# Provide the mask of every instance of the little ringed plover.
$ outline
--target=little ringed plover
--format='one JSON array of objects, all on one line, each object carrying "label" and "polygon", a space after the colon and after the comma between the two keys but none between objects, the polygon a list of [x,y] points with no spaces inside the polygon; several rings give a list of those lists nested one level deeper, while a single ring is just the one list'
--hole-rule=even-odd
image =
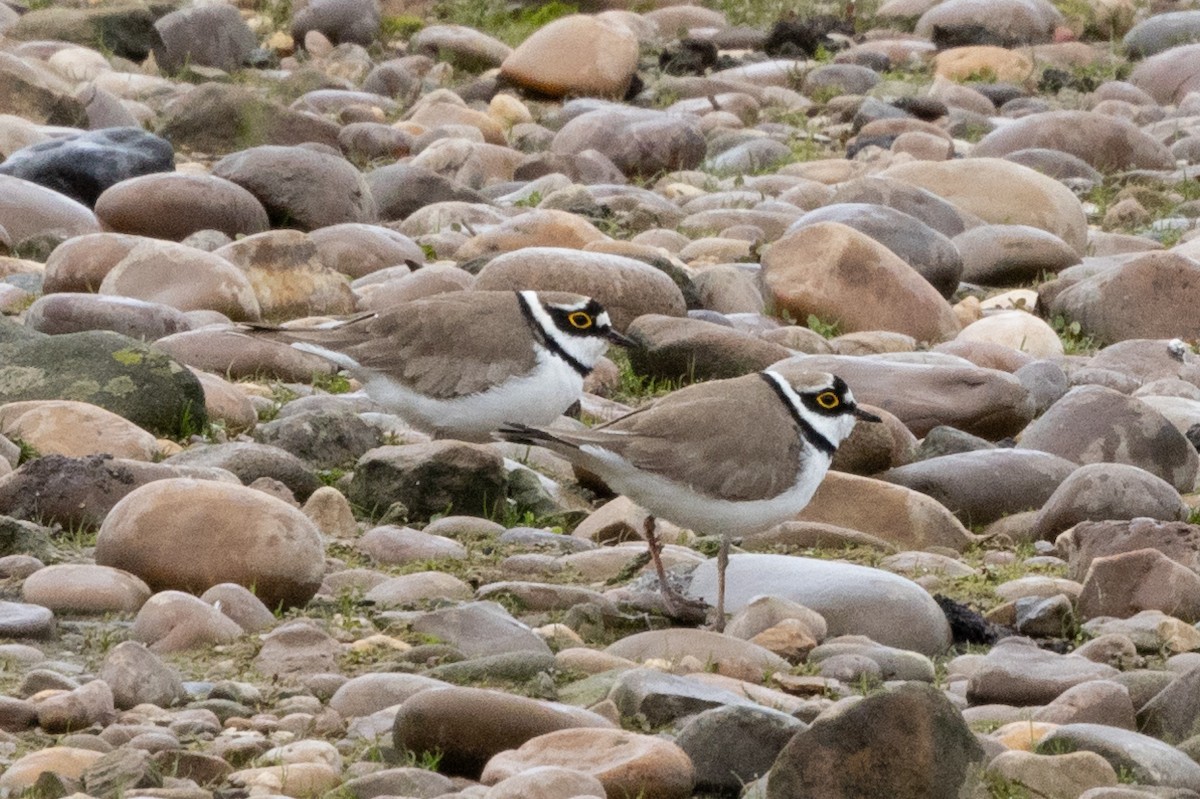
[{"label": "little ringed plover", "polygon": [[248,333],[290,343],[294,348],[327,358],[361,381],[368,395],[415,426],[436,436],[485,441],[502,423],[549,424],[569,408],[582,394],[583,381],[612,342],[626,347],[632,342],[612,327],[608,314],[595,299],[575,294],[527,291],[467,291],[444,293],[404,303],[382,312],[366,314],[314,328],[249,327]]},{"label": "little ringed plover", "polygon": [[570,432],[510,422],[497,433],[507,441],[546,447],[600,477],[615,491],[625,495],[650,512],[645,532],[668,608],[685,617],[689,601],[669,586],[654,534],[655,515],[698,532],[722,535],[718,569],[717,630],[723,629],[725,572],[731,538],[765,529],[794,517],[807,505],[827,471],[838,445],[848,437],[859,419],[878,423],[882,419],[858,407],[845,381],[830,374],[767,370],[737,378],[695,384],[674,392],[617,419],[585,431]]}]

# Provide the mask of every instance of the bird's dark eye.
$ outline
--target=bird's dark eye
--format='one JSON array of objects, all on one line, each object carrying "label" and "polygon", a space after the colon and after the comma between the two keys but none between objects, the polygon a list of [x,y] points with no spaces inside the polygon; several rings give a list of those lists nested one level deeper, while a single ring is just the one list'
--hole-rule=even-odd
[{"label": "bird's dark eye", "polygon": [[840,404],[840,399],[833,391],[826,391],[817,395],[815,399],[818,405],[823,409],[830,410],[837,408]]},{"label": "bird's dark eye", "polygon": [[588,313],[581,311],[576,311],[569,314],[567,317],[568,322],[576,329],[584,330],[590,328],[593,324],[593,317]]}]

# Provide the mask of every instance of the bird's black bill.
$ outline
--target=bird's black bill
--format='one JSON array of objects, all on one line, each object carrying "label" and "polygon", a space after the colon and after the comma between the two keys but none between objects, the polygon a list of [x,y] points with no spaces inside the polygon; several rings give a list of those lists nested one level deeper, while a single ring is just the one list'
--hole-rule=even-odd
[{"label": "bird's black bill", "polygon": [[619,332],[614,328],[610,328],[604,335],[610,342],[626,348],[636,347],[637,343],[632,339]]},{"label": "bird's black bill", "polygon": [[853,412],[853,414],[857,419],[868,422],[880,423],[884,420],[877,415],[864,410],[860,407],[856,407]]}]

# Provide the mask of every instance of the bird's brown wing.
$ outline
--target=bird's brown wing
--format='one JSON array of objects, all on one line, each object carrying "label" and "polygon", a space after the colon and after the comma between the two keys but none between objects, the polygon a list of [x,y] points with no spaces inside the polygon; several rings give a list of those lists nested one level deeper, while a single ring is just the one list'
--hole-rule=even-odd
[{"label": "bird's brown wing", "polygon": [[595,444],[617,454],[640,469],[671,478],[707,496],[742,501],[769,499],[791,487],[807,452],[802,445],[799,429],[769,386],[756,374],[740,378],[699,384],[677,391],[639,410],[590,431],[558,436],[579,446]]},{"label": "bird's brown wing", "polygon": [[[306,342],[345,354],[361,365],[356,376],[383,373],[412,390],[439,399],[450,399],[480,392],[515,374],[524,374],[537,365],[531,330],[524,318],[514,292],[463,292],[453,292],[404,303],[375,316],[357,319],[342,326],[326,329],[273,331],[269,334],[290,342]],[[454,357],[447,355],[446,346],[454,344]]]}]

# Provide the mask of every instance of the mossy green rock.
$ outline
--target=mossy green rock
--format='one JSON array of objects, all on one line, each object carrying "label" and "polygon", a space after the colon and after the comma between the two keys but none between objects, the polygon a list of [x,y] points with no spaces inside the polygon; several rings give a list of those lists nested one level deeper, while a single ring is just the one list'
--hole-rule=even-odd
[{"label": "mossy green rock", "polygon": [[57,399],[83,401],[102,407],[158,435],[185,436],[202,429],[206,421],[204,392],[197,378],[178,362],[134,339],[110,331],[91,331],[64,335],[6,339],[0,329],[0,405],[15,401]]}]

